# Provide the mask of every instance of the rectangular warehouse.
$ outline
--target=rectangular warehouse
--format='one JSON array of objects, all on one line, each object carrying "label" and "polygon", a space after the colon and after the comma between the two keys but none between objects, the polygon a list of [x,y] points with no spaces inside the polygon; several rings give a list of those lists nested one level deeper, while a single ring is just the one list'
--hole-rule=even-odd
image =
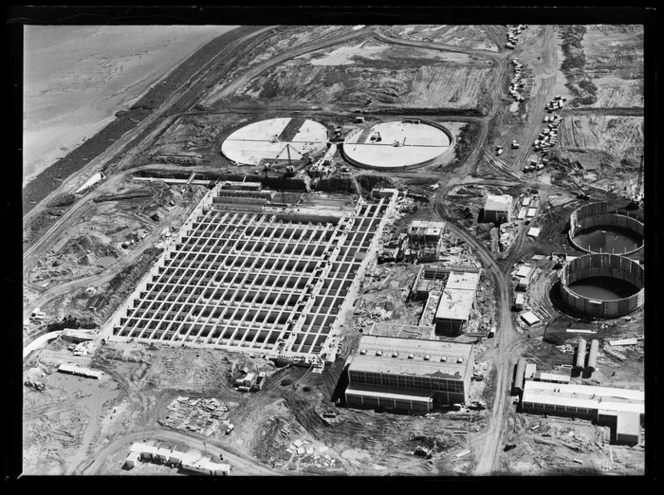
[{"label": "rectangular warehouse", "polygon": [[462,333],[468,322],[473,308],[476,295],[476,290],[481,274],[478,272],[452,272],[449,276],[439,301],[435,316],[436,334],[441,335],[457,335]]},{"label": "rectangular warehouse", "polygon": [[509,195],[487,195],[484,208],[484,220],[487,222],[501,223],[502,222],[509,222],[511,218],[512,202],[513,198]]},{"label": "rectangular warehouse", "polygon": [[430,340],[365,335],[360,338],[358,351],[352,356],[348,369],[349,384],[345,392],[346,404],[350,406],[369,407],[382,407],[389,409],[425,412],[432,410],[437,405],[466,402],[474,365],[473,344],[458,343]]},{"label": "rectangular warehouse", "polygon": [[[323,353],[329,345],[328,338],[347,295],[367,264],[397,196],[383,198],[370,202],[361,200],[354,208],[325,214],[315,209],[244,205],[240,194],[235,203],[218,202],[222,190],[218,187],[209,192],[182,228],[177,238],[139,285],[112,322],[113,338],[208,346],[235,350],[258,351],[271,355],[299,357]],[[229,190],[223,189],[224,198],[228,198]]]},{"label": "rectangular warehouse", "polygon": [[644,392],[636,390],[582,385],[553,383],[527,380],[524,385],[521,407],[523,412],[539,413],[579,417],[597,421],[597,424],[611,426],[612,441],[630,443],[639,443],[641,438],[641,427],[645,413]]}]

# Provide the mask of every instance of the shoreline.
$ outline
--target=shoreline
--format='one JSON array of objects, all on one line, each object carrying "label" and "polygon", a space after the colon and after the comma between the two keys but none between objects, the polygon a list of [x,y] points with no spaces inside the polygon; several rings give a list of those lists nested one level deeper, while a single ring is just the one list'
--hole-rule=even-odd
[{"label": "shoreline", "polygon": [[23,187],[23,219],[37,205],[59,187],[62,181],[85,166],[111,146],[119,138],[136,127],[164,101],[172,94],[172,87],[181,85],[202,67],[215,57],[224,46],[247,33],[262,28],[258,26],[240,26],[231,29],[205,43],[169,71],[162,79],[152,84],[132,106],[119,115],[115,114],[110,121],[95,134],[84,141],[77,147],[48,167],[43,170]]},{"label": "shoreline", "polygon": [[[25,88],[24,99],[28,105],[28,113],[24,118],[24,149],[22,186],[23,190],[41,174],[65,158],[115,120],[117,112],[129,109],[148,94],[154,86],[169,78],[179,66],[217,38],[233,31],[239,26],[206,26],[205,30],[191,33],[162,31],[145,33],[150,40],[144,46],[132,39],[141,39],[142,32],[123,32],[128,41],[121,38],[114,53],[103,55],[87,50],[71,53],[68,59],[73,65],[66,70],[58,69],[52,82],[48,81],[41,64],[53,50],[44,43],[45,38],[35,34],[33,47],[26,47],[26,57],[35,56],[32,64],[33,80],[31,88]],[[66,47],[78,39],[79,33],[63,32],[55,34],[55,46]],[[81,87],[80,93],[83,103],[80,107],[73,106],[69,109],[65,104],[79,96],[74,93],[77,86]],[[101,95],[95,90],[86,90],[87,85],[95,85],[100,82],[109,87],[107,94]],[[97,37],[103,42],[112,34],[107,30],[97,31]],[[51,105],[43,93],[52,94],[56,101]],[[82,73],[72,72],[77,64],[85,68]],[[167,64],[174,57],[179,61],[175,64]],[[67,79],[72,81],[67,86],[63,83]],[[55,111],[48,106],[59,106]],[[179,47],[192,46],[189,50]],[[31,120],[28,130],[25,125]],[[31,150],[28,156],[24,150]],[[165,48],[159,48],[163,42]]]}]

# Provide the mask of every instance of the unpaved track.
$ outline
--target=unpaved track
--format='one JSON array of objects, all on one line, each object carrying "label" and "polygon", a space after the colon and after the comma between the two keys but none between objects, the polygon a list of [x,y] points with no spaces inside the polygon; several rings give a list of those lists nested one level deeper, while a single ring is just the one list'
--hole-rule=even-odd
[{"label": "unpaved track", "polygon": [[[499,264],[488,250],[470,233],[454,224],[446,215],[444,205],[445,197],[459,181],[453,181],[440,189],[434,200],[436,213],[447,222],[449,231],[464,241],[475,251],[487,275],[494,282],[496,301],[497,323],[495,358],[496,375],[494,400],[490,407],[487,430],[473,443],[477,444],[474,471],[474,475],[490,475],[496,472],[506,432],[507,420],[511,406],[510,391],[513,365],[520,355],[524,344],[514,324],[511,308],[511,283],[509,275],[513,261],[519,256],[523,247],[524,228],[520,231],[507,261]],[[551,26],[542,26],[542,65],[534,69],[539,82],[538,90],[531,98],[529,105],[529,116],[519,135],[515,137],[524,146],[517,159],[510,165],[495,158],[491,143],[487,142],[489,125],[500,125],[492,120],[499,110],[502,94],[502,81],[508,69],[507,57],[500,66],[491,97],[492,103],[489,114],[481,125],[475,148],[460,171],[459,176],[476,169],[482,160],[498,178],[510,179],[515,183],[531,183],[519,172],[531,152],[529,148],[543,125],[544,105],[553,95],[557,65],[555,35]]]},{"label": "unpaved track", "polygon": [[121,451],[128,453],[131,443],[145,441],[170,441],[185,444],[188,448],[199,450],[203,452],[207,451],[209,457],[219,459],[219,455],[223,454],[224,462],[231,465],[231,475],[237,475],[252,476],[256,475],[279,476],[284,474],[264,466],[213,440],[209,439],[204,440],[196,436],[181,432],[160,428],[150,428],[125,435],[111,442],[91,457],[92,461],[88,461],[81,474],[87,475],[104,474],[101,470],[104,466],[108,457]]},{"label": "unpaved track", "polygon": [[237,78],[231,83],[225,86],[219,91],[207,97],[202,103],[207,106],[211,106],[220,99],[232,94],[245,85],[252,79],[271,68],[288,60],[308,53],[359,38],[369,38],[376,35],[370,31],[361,30],[345,34],[332,36],[323,40],[305,45],[301,47],[289,50],[253,67]]}]

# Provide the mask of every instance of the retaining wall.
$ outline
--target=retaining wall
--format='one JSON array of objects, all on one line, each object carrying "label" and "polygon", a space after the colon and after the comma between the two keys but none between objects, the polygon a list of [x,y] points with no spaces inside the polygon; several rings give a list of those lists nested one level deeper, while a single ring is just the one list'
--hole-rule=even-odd
[{"label": "retaining wall", "polygon": [[[625,214],[613,213],[608,213],[608,203],[593,203],[579,208],[572,213],[570,217],[570,225],[569,236],[571,243],[578,249],[590,253],[598,253],[576,243],[575,237],[585,230],[597,227],[615,227],[629,230],[637,234],[643,238],[644,234],[644,224],[639,219]],[[643,242],[637,249],[617,254],[626,255],[631,254],[636,252],[643,248]]]},{"label": "retaining wall", "polygon": [[356,160],[350,157],[345,151],[346,140],[363,130],[361,128],[349,134],[342,143],[338,146],[344,159],[351,164],[359,168],[373,170],[382,171],[409,170],[421,168],[434,163],[443,155],[454,149],[456,144],[454,136],[451,131],[441,124],[436,122],[422,119],[402,119],[402,121],[413,120],[419,120],[421,125],[428,125],[438,129],[445,133],[450,140],[450,144],[448,148],[437,156],[421,162],[404,165],[400,165],[391,167],[375,166],[362,162]]},{"label": "retaining wall", "polygon": [[[622,256],[604,253],[606,254],[589,254],[577,258],[565,266],[561,275],[561,295],[564,302],[570,307],[591,316],[603,318],[616,318],[632,312],[641,307],[644,302],[644,270],[638,262]],[[629,297],[615,300],[599,300],[586,297],[579,294],[569,287],[572,283],[591,277],[608,277],[620,279],[630,283],[639,288],[638,292]]]}]

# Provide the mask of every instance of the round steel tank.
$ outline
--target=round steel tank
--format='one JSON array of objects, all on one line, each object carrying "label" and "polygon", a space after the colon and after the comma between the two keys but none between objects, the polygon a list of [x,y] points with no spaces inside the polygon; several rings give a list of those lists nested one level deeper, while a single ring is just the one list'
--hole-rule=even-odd
[{"label": "round steel tank", "polygon": [[644,224],[640,219],[625,213],[609,213],[608,208],[608,203],[594,203],[580,207],[574,211],[570,217],[569,239],[573,246],[582,251],[590,253],[607,253],[625,255],[631,254],[643,248]]},{"label": "round steel tank", "polygon": [[[560,281],[560,295],[565,306],[585,315],[600,318],[616,318],[630,313],[641,307],[644,301],[644,269],[639,263],[623,256],[608,254],[589,254],[578,257],[564,266],[561,272]],[[610,288],[605,290],[606,283]]]}]

